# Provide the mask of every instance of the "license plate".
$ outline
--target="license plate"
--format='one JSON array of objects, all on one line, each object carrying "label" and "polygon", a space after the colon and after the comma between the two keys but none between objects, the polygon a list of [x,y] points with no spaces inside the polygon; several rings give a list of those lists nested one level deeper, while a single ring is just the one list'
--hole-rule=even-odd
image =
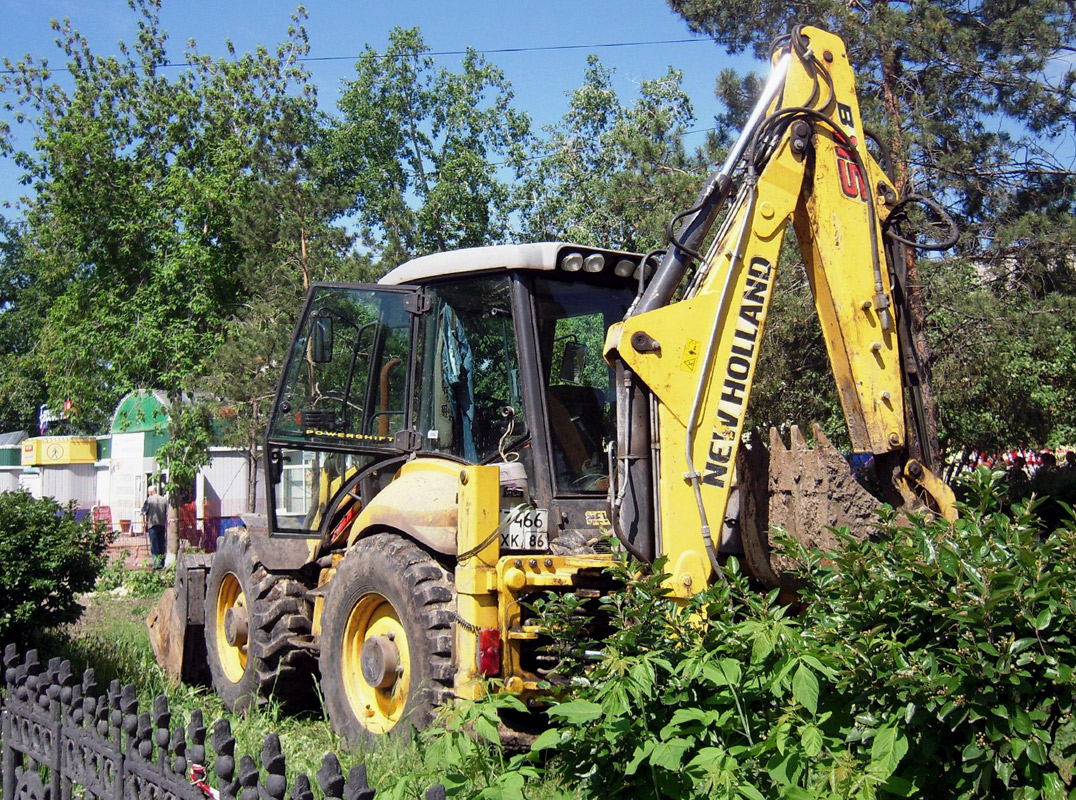
[{"label": "license plate", "polygon": [[500,546],[501,551],[523,551],[544,550],[548,548],[548,510],[521,506],[502,512],[502,524],[508,523],[501,533]]}]

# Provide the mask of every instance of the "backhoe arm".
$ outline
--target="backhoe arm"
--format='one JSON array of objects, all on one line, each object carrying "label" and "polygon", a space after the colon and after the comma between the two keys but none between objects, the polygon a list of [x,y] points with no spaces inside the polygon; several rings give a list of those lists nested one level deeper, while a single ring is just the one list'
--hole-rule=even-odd
[{"label": "backhoe arm", "polygon": [[[853,74],[841,39],[817,29],[802,29],[791,36],[786,50],[775,55],[775,72],[759,107],[723,169],[712,177],[632,316],[610,330],[605,354],[623,378],[624,419],[636,417],[633,443],[637,453],[644,399],[650,439],[649,486],[639,486],[639,464],[620,461],[613,505],[623,539],[634,529],[623,499],[651,494],[654,517],[652,553],[668,555],[674,593],[685,597],[704,587],[716,572],[720,533],[738,486],[737,462],[744,436],[743,427],[785,231],[792,221],[799,240],[853,449],[900,465],[891,496],[909,505],[925,493],[938,511],[950,517],[953,500],[944,485],[907,456],[904,374],[897,317],[883,243],[882,224],[896,198],[890,182],[865,148]],[[696,254],[720,205],[731,192],[735,170],[742,173],[735,201],[706,254]],[[679,301],[671,300],[692,256],[701,255],[700,264]]]}]

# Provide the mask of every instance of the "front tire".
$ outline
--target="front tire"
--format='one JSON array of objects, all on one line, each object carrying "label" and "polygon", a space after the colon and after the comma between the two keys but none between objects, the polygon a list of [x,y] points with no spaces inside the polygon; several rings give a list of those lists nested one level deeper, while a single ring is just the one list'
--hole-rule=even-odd
[{"label": "front tire", "polygon": [[205,636],[208,662],[214,689],[231,712],[244,712],[252,706],[263,706],[273,698],[289,713],[310,708],[314,695],[314,659],[307,651],[294,647],[293,638],[310,634],[311,608],[304,585],[289,577],[270,573],[256,560],[247,533],[233,534],[222,538],[212,562],[207,583],[205,618]]},{"label": "front tire", "polygon": [[406,736],[412,728],[422,730],[433,720],[437,707],[451,698],[454,673],[452,658],[453,645],[454,593],[446,570],[416,544],[400,536],[384,532],[359,541],[342,560],[329,585],[322,622],[320,668],[324,700],[333,730],[356,744],[383,735]]}]

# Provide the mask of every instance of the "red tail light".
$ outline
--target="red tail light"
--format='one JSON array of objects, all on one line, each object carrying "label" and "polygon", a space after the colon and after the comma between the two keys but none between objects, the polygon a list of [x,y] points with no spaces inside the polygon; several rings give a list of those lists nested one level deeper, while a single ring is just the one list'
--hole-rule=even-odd
[{"label": "red tail light", "polygon": [[479,635],[478,660],[478,672],[487,677],[498,676],[501,672],[501,637],[500,630],[495,628],[485,628],[480,630]]}]

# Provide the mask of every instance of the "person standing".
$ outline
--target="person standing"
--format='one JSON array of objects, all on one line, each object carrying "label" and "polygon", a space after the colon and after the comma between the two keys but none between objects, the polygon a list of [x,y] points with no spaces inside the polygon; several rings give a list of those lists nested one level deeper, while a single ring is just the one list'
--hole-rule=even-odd
[{"label": "person standing", "polygon": [[148,495],[142,508],[143,523],[148,534],[152,559],[153,569],[157,570],[163,567],[166,544],[166,531],[168,511],[167,499],[158,493],[157,487],[151,485],[148,490]]}]

